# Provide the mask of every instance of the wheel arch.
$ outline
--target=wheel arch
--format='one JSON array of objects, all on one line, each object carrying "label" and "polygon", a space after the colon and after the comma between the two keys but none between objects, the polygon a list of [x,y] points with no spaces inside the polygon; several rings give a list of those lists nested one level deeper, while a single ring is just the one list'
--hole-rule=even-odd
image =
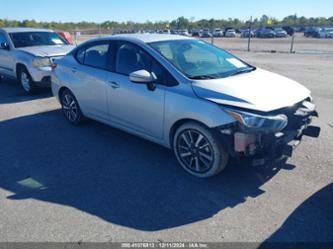
[{"label": "wheel arch", "polygon": [[168,143],[171,149],[173,145],[173,142],[174,136],[178,128],[182,126],[182,125],[186,123],[191,122],[197,123],[204,126],[205,127],[209,129],[211,129],[211,128],[202,122],[198,120],[190,118],[182,118],[184,119],[177,120],[171,127],[169,132],[169,136],[168,139],[169,139]]},{"label": "wheel arch", "polygon": [[65,90],[66,90],[70,91],[73,96],[77,102],[80,109],[80,110],[85,117],[86,114],[84,110],[83,110],[77,97],[72,90],[72,89],[67,86],[61,86],[58,90],[54,92],[54,96],[56,96],[57,97],[60,104],[61,104],[61,96]]},{"label": "wheel arch", "polygon": [[57,95],[58,95],[58,98],[60,101],[62,93],[66,90],[68,90],[72,92],[71,89],[67,88],[69,87],[63,86],[59,88]]},{"label": "wheel arch", "polygon": [[26,65],[21,62],[18,62],[16,65],[15,69],[15,73],[18,80],[19,76],[18,74],[21,68],[26,69],[28,72],[29,73],[28,69],[27,69]]}]

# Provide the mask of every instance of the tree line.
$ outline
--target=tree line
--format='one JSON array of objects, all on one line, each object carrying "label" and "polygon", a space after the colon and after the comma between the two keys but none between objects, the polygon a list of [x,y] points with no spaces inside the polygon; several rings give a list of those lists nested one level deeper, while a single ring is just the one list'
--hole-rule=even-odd
[{"label": "tree line", "polygon": [[[154,22],[148,21],[142,23],[130,21],[125,22],[107,21],[100,23],[81,21],[83,22],[40,22],[33,20],[24,20],[20,21],[16,20],[0,19],[0,27],[22,27],[45,28],[50,29],[71,31],[75,30],[90,29],[117,30],[148,30],[171,29],[182,29],[186,28],[190,29],[201,28],[222,28],[226,27],[241,28],[249,27],[250,21],[244,21],[237,18],[219,19],[207,19],[195,20],[191,18],[180,17],[171,21],[158,21]],[[267,15],[263,15],[262,17],[253,19],[251,23],[252,27],[258,27],[271,25],[274,26],[292,26],[296,27],[313,26],[333,26],[333,16],[328,18],[322,17],[312,17],[308,18],[303,16],[299,17],[292,15],[286,17],[281,20]]]}]

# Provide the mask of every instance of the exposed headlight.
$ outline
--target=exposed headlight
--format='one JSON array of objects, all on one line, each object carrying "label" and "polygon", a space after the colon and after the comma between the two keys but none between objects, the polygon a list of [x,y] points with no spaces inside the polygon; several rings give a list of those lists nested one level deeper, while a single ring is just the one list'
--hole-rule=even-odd
[{"label": "exposed headlight", "polygon": [[246,129],[250,129],[259,130],[263,132],[276,132],[280,131],[286,127],[288,123],[288,119],[286,115],[282,114],[271,116],[260,115],[233,109],[226,109],[224,110],[228,113]]},{"label": "exposed headlight", "polygon": [[33,67],[51,67],[52,63],[51,59],[47,57],[35,57],[37,58],[33,59],[32,63]]}]

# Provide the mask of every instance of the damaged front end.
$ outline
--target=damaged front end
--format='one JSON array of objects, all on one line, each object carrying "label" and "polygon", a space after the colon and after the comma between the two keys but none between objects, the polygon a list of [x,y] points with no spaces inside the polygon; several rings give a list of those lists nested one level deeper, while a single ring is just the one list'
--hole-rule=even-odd
[{"label": "damaged front end", "polygon": [[312,102],[311,97],[298,103],[291,107],[284,108],[268,113],[257,112],[241,109],[223,107],[224,110],[237,121],[231,124],[219,128],[219,132],[223,134],[223,138],[228,140],[229,148],[229,153],[234,157],[242,157],[251,158],[253,165],[262,165],[269,161],[274,161],[284,157],[291,157],[293,149],[300,143],[303,135],[314,137],[318,137],[320,132],[320,127],[309,126],[313,117],[319,117]]}]

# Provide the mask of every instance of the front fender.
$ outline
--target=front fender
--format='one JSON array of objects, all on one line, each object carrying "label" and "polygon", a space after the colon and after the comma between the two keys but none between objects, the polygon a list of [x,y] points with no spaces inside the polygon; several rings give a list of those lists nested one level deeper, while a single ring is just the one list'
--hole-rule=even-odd
[{"label": "front fender", "polygon": [[174,125],[178,122],[182,120],[188,120],[186,119],[197,121],[205,125],[210,128],[213,128],[231,123],[235,121],[232,117],[225,112],[215,103],[199,98],[195,96],[190,96],[178,95],[177,93],[167,92],[165,99],[165,114],[164,131],[166,144],[170,146],[170,133]]},{"label": "front fender", "polygon": [[15,51],[14,54],[15,67],[14,70],[16,76],[17,74],[17,65],[20,64],[25,66],[30,73],[30,70],[29,70],[32,64],[32,59],[33,61],[34,56],[31,55],[31,54],[19,51]]}]

